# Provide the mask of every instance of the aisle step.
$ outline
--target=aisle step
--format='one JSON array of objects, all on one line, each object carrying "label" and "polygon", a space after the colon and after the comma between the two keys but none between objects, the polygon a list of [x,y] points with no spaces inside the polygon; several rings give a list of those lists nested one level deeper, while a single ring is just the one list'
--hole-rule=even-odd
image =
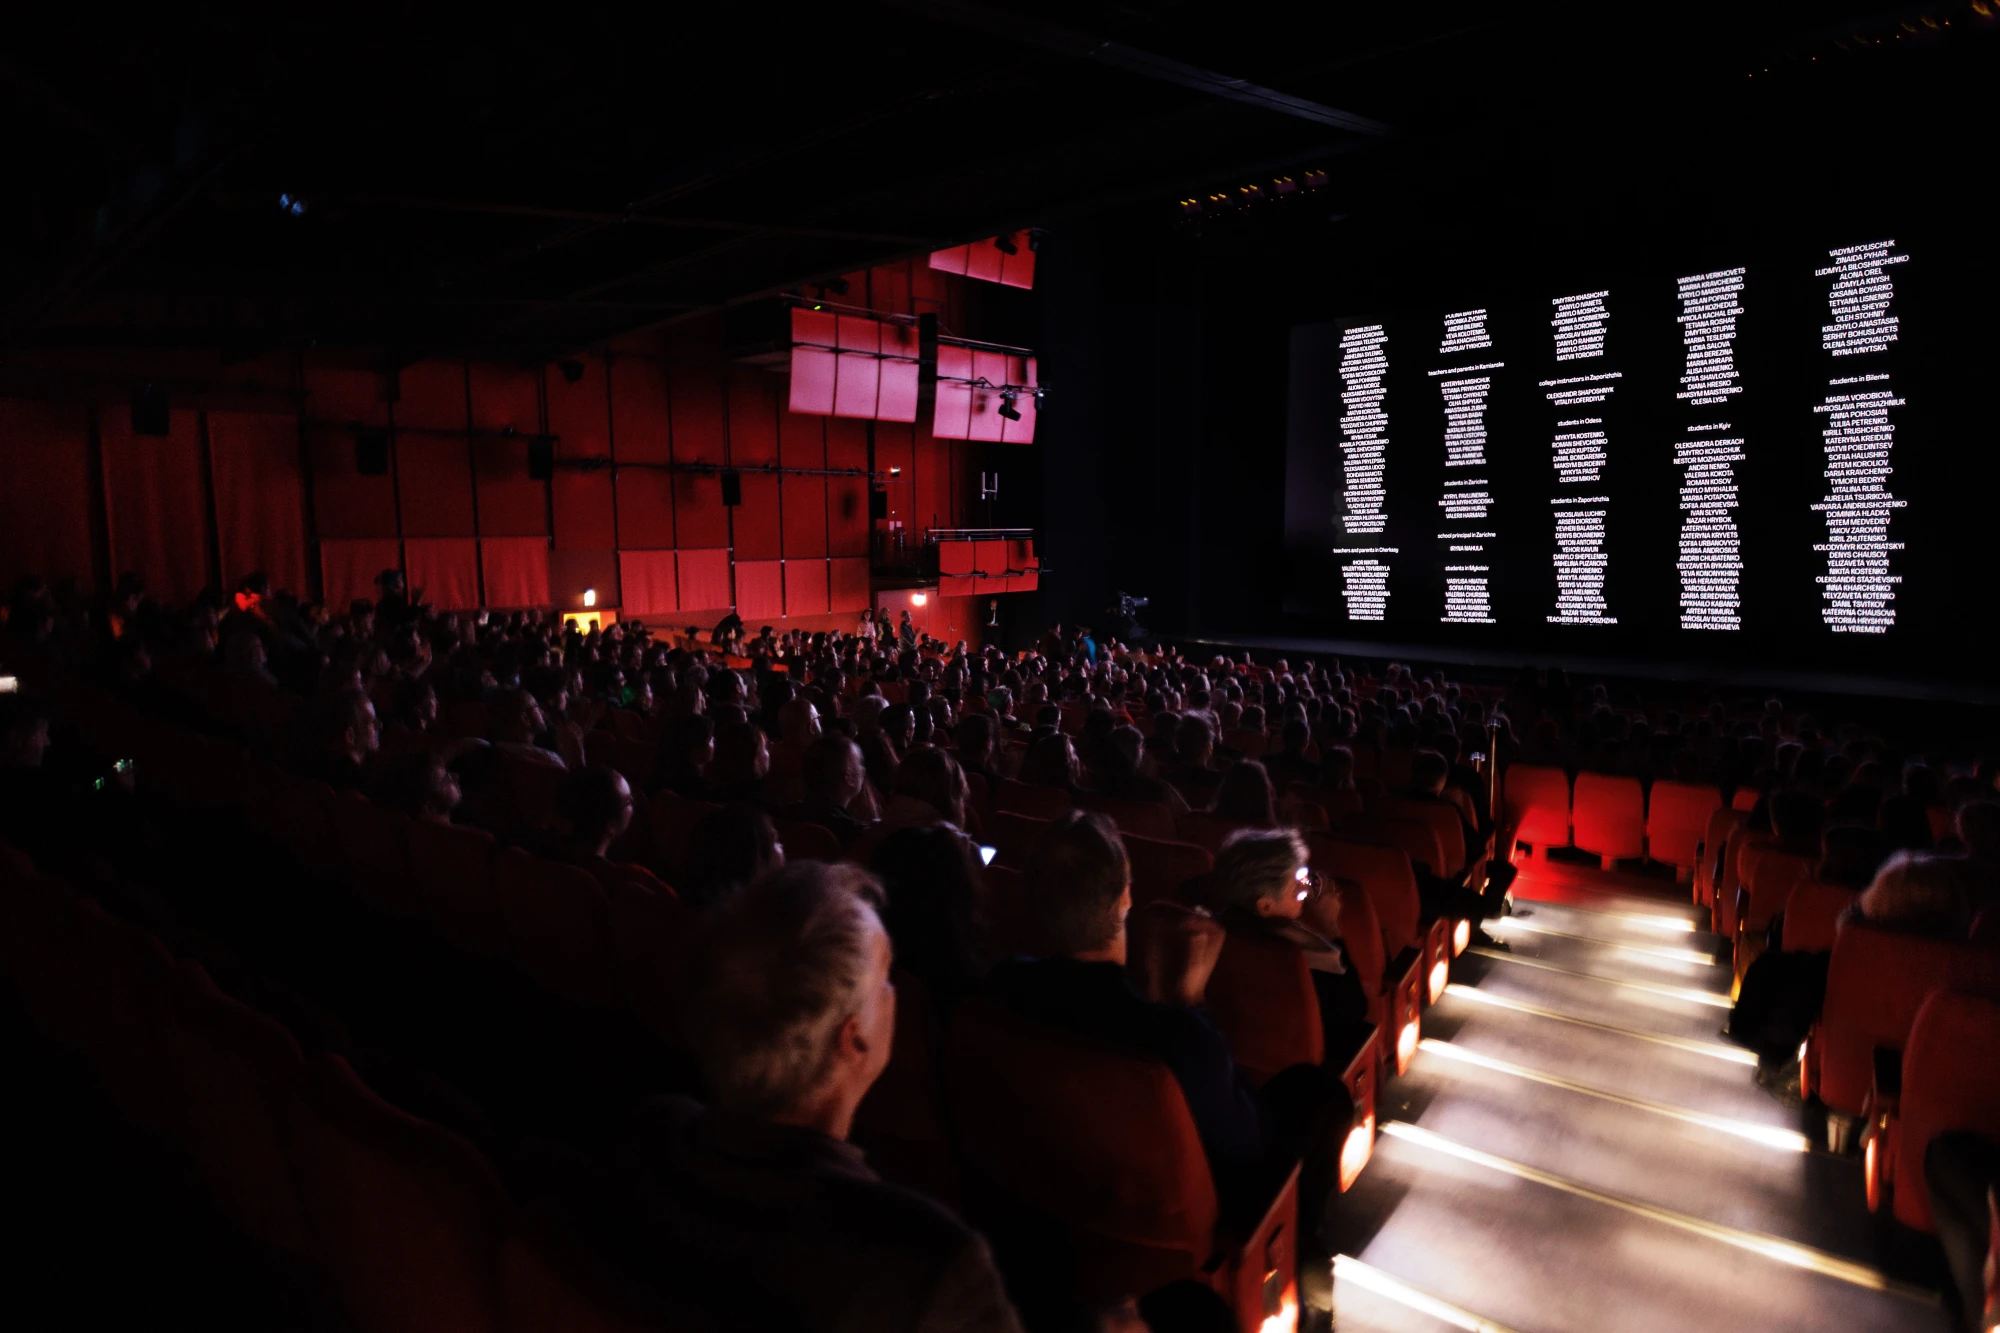
[{"label": "aisle step", "polygon": [[[1525,1333],[1598,1333],[1605,1329],[1692,1333],[1729,1329],[1881,1331],[1944,1328],[1936,1302],[1896,1289],[1867,1267],[1744,1229],[1733,1229],[1578,1184],[1559,1172],[1529,1168],[1411,1125],[1391,1121],[1371,1165],[1333,1226],[1351,1225],[1373,1216],[1380,1226],[1330,1238],[1335,1247],[1448,1306]],[[1338,1328],[1369,1326],[1347,1320],[1352,1283],[1336,1284]],[[1425,1327],[1424,1323],[1383,1321],[1377,1327]]]},{"label": "aisle step", "polygon": [[1384,1271],[1347,1255],[1338,1255],[1333,1262],[1339,1333],[1409,1333],[1432,1328],[1465,1330],[1469,1333],[1518,1333],[1518,1331],[1451,1304],[1396,1279]]}]

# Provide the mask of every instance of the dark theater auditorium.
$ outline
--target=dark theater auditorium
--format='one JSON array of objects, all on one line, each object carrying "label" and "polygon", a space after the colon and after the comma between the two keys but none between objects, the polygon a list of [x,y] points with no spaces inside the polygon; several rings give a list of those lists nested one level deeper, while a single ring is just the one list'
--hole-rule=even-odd
[{"label": "dark theater auditorium", "polygon": [[164,4],[24,6],[0,59],[0,1036],[5,1065],[0,1327],[37,1333],[1760,1333],[1997,1333],[2000,1316],[2000,0],[1612,4],[914,0],[682,7]]}]

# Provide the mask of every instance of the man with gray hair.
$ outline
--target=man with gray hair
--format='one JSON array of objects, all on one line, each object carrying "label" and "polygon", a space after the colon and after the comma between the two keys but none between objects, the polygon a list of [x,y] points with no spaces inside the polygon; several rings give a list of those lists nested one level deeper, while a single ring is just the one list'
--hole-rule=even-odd
[{"label": "man with gray hair", "polygon": [[1019,1333],[1019,1324],[983,1240],[943,1206],[878,1178],[847,1138],[858,1105],[888,1063],[897,1012],[889,940],[877,914],[882,889],[872,876],[852,865],[799,862],[765,875],[714,911],[691,950],[680,1017],[710,1104],[677,1097],[657,1102],[636,1152],[649,1262],[663,1289],[695,1294],[704,1306],[746,1326],[846,1333]]}]

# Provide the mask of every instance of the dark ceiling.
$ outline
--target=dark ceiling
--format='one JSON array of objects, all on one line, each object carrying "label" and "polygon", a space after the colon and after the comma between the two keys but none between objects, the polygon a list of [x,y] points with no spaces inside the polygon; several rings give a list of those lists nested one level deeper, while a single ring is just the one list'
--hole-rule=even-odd
[{"label": "dark ceiling", "polygon": [[1188,0],[987,5],[968,0],[879,0],[876,4],[490,8],[158,5],[119,18],[87,6],[41,6],[14,18],[0,70],[10,164],[0,222],[0,337],[5,346],[204,347],[244,356],[287,345],[361,346],[537,359],[895,257],[1017,228],[1135,207],[1168,218],[1176,200],[1255,175],[1321,164],[1356,203],[1422,187],[1440,163],[1563,135],[1670,139],[1692,103],[1758,75],[1876,58],[1875,45],[1941,43],[1988,26],[1986,0],[1889,11],[1794,3],[1609,5],[1194,3]]}]

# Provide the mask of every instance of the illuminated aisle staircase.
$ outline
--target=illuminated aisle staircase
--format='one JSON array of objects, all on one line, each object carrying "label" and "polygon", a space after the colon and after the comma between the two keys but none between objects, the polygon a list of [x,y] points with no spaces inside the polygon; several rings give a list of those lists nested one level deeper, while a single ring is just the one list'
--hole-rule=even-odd
[{"label": "illuminated aisle staircase", "polygon": [[1473,951],[1457,961],[1448,994],[1424,1017],[1423,1043],[1407,1075],[1384,1088],[1382,1141],[1332,1224],[1337,1328],[1342,1332],[1453,1328],[1544,1333],[1626,1330],[1761,1333],[1766,1330],[1943,1330],[1950,1326],[1932,1291],[1887,1276],[1884,1234],[1866,1211],[1859,1163],[1827,1154],[1810,1132],[1818,1121],[1756,1085],[1754,1058],[1718,1035],[1728,1018],[1728,967],[1711,962],[1715,938],[1696,930],[1684,901],[1646,890],[1649,882],[1551,866],[1543,878],[1521,877],[1514,916],[1491,924],[1512,954]]}]

